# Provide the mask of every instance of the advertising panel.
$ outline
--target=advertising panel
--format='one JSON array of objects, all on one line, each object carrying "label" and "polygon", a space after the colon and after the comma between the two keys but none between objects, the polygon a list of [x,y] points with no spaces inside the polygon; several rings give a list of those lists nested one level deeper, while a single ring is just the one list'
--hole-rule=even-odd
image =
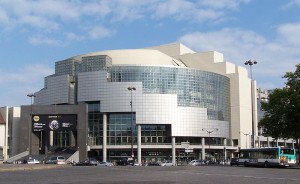
[{"label": "advertising panel", "polygon": [[77,115],[75,114],[65,114],[59,115],[55,114],[57,115],[32,115],[32,130],[33,132],[44,131],[64,131],[62,130],[71,131],[76,131],[77,125]]}]

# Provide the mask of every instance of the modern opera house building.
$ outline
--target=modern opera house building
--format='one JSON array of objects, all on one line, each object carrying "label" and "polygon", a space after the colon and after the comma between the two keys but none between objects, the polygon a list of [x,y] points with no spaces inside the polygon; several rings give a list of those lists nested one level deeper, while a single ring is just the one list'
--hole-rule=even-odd
[{"label": "modern opera house building", "polygon": [[29,126],[21,126],[22,139],[18,152],[29,150],[31,154],[37,154],[46,153],[54,147],[72,147],[76,149],[80,160],[89,157],[95,157],[102,161],[108,160],[113,161],[124,155],[133,156],[138,163],[150,160],[154,161],[171,160],[175,162],[197,159],[224,159],[232,157],[239,147],[245,148],[257,144],[257,111],[256,98],[251,98],[251,94],[256,97],[255,82],[248,77],[247,69],[224,60],[223,54],[214,51],[208,52],[195,52],[183,45],[178,43],[139,49],[101,51],[75,56],[55,63],[55,74],[45,77],[44,88],[30,96],[35,99],[32,105],[21,106],[21,122]]}]

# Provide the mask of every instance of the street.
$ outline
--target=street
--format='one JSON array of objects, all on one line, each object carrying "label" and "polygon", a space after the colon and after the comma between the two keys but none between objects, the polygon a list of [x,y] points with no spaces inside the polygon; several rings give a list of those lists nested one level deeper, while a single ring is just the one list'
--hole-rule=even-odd
[{"label": "street", "polygon": [[[300,177],[299,173],[300,169],[296,168],[267,168],[219,166],[188,166],[168,167],[154,166],[144,167],[122,166],[105,167],[93,166],[68,166],[64,167],[57,167],[41,169],[30,169],[10,171],[0,171],[0,183],[10,184],[25,183],[29,184],[33,183],[46,184],[79,184],[83,183],[96,184],[103,183],[114,184],[118,183],[127,184],[137,184],[141,183],[146,184],[150,183],[155,184],[165,183],[168,184],[190,183],[213,184],[219,183],[226,184],[238,183],[245,184],[261,183],[270,184],[279,184],[283,183],[288,184],[293,184],[300,183]],[[2,165],[1,167],[6,167]]]}]

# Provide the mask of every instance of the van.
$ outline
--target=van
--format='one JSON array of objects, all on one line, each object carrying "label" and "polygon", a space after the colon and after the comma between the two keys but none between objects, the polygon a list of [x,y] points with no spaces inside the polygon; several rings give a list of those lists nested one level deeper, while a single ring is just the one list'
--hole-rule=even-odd
[{"label": "van", "polygon": [[62,156],[54,156],[52,157],[45,163],[50,164],[60,164],[58,165],[66,164],[66,159]]}]

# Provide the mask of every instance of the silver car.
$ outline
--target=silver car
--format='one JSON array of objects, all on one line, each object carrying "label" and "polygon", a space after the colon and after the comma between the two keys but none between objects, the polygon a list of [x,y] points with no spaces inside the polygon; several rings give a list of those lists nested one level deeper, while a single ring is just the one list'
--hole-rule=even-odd
[{"label": "silver car", "polygon": [[102,162],[98,163],[98,166],[113,166],[113,163],[109,162]]},{"label": "silver car", "polygon": [[173,166],[173,164],[171,160],[167,160],[163,162],[162,162],[161,166]]}]

